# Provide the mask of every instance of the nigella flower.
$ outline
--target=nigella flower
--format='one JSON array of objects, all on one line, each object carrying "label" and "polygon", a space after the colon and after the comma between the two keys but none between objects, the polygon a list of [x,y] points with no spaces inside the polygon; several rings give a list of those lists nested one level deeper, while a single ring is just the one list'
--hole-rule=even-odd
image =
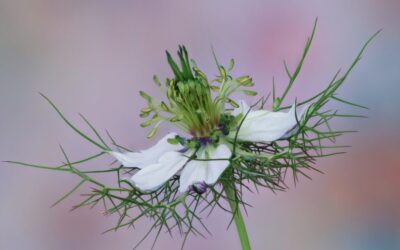
[{"label": "nigella flower", "polygon": [[[175,175],[179,175],[179,192],[185,192],[191,190],[197,190],[196,186],[201,185],[203,191],[205,185],[212,185],[216,183],[223,172],[230,164],[234,140],[238,131],[236,140],[254,142],[270,142],[289,137],[296,128],[305,109],[297,116],[295,104],[288,112],[272,112],[264,110],[252,110],[244,101],[240,101],[239,105],[229,98],[231,94],[242,87],[252,86],[252,80],[248,77],[242,77],[235,80],[229,80],[223,81],[217,90],[218,94],[213,99],[210,85],[202,72],[193,66],[193,74],[185,47],[180,47],[179,54],[182,69],[179,68],[167,51],[168,60],[175,75],[175,79],[167,81],[167,96],[169,100],[169,106],[164,102],[156,101],[142,91],[142,96],[148,101],[149,107],[142,110],[142,117],[146,117],[153,111],[153,117],[141,125],[147,126],[156,121],[156,125],[148,136],[152,137],[161,122],[167,120],[175,123],[193,136],[187,139],[179,136],[175,133],[171,133],[165,136],[155,145],[149,149],[137,152],[110,152],[124,167],[141,169],[130,178],[133,185],[142,191],[149,192],[156,190]],[[229,104],[235,107],[232,112],[225,108]],[[174,116],[168,118],[161,116],[163,112]],[[252,94],[254,93],[246,90],[243,92]]]},{"label": "nigella flower", "polygon": [[[285,179],[287,171],[291,171],[296,182],[300,174],[307,176],[304,170],[318,170],[313,166],[317,158],[334,155],[342,152],[324,152],[341,147],[329,145],[346,131],[331,129],[330,120],[337,117],[360,117],[352,114],[341,114],[336,110],[322,110],[329,101],[342,103],[357,107],[361,106],[338,97],[337,91],[360,58],[367,45],[379,32],[375,33],[366,43],[347,71],[341,77],[337,74],[324,90],[302,102],[288,106],[282,106],[284,101],[299,73],[314,36],[315,26],[307,42],[301,60],[293,72],[284,64],[289,81],[282,95],[278,95],[272,87],[272,112],[263,108],[269,98],[261,98],[257,105],[249,106],[243,101],[236,102],[232,98],[232,94],[240,92],[253,97],[257,93],[248,89],[254,85],[250,76],[233,77],[231,73],[234,65],[233,59],[227,68],[218,63],[215,57],[219,73],[216,79],[209,81],[204,73],[197,68],[195,61],[190,61],[185,47],[180,47],[178,52],[180,65],[176,63],[167,51],[167,60],[175,76],[162,84],[155,75],[154,81],[160,87],[165,98],[161,100],[154,98],[143,92],[139,93],[147,102],[147,106],[141,110],[140,117],[149,119],[141,123],[142,127],[152,127],[148,134],[148,138],[152,138],[162,123],[168,122],[179,128],[182,134],[168,133],[153,146],[145,150],[131,152],[118,145],[108,132],[111,141],[119,150],[113,151],[101,135],[87,119],[82,117],[96,137],[94,138],[80,130],[67,119],[49,98],[43,96],[61,117],[75,132],[100,150],[97,154],[78,160],[71,161],[63,148],[61,147],[65,159],[60,166],[45,166],[12,161],[15,164],[68,173],[78,176],[81,180],[65,195],[56,204],[65,199],[84,184],[91,184],[91,191],[84,194],[84,198],[75,208],[103,204],[106,214],[119,214],[118,223],[112,230],[135,225],[136,221],[146,217],[154,220],[150,230],[157,231],[156,240],[161,231],[176,229],[185,235],[183,245],[190,233],[201,234],[196,225],[205,226],[200,215],[205,209],[211,213],[216,206],[230,212],[238,230],[242,249],[251,249],[240,207],[245,208],[248,204],[243,197],[243,190],[251,190],[261,187],[267,188],[273,191],[284,190],[286,186]],[[80,165],[107,154],[112,155],[121,165],[105,169],[88,169]],[[95,176],[100,174],[112,174],[117,177],[115,184],[101,183]],[[230,207],[226,209],[221,200],[225,200]],[[120,178],[123,173],[131,175],[126,178]],[[137,210],[133,213],[129,212],[133,209]]]}]

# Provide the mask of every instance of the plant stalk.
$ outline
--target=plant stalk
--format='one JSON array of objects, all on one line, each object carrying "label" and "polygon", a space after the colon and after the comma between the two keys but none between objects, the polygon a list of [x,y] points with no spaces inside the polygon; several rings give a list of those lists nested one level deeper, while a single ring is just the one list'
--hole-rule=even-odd
[{"label": "plant stalk", "polygon": [[241,244],[243,250],[251,250],[250,242],[249,239],[245,224],[239,206],[236,201],[234,187],[228,184],[224,183],[223,185],[225,193],[234,217],[234,219],[239,237]]}]

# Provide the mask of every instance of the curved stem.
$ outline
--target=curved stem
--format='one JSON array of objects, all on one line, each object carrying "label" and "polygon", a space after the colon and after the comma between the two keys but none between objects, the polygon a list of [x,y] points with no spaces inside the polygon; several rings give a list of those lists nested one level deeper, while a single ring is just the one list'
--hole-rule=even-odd
[{"label": "curved stem", "polygon": [[226,195],[228,201],[232,212],[234,217],[234,219],[241,244],[243,250],[251,250],[250,242],[249,240],[248,235],[244,221],[239,206],[236,201],[234,188],[228,184],[224,183],[223,185]]}]

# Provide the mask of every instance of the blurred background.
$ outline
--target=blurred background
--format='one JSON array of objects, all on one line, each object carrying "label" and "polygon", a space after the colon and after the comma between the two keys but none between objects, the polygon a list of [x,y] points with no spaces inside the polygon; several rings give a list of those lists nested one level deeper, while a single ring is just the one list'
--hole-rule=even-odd
[{"label": "blurred background", "polygon": [[[365,41],[380,28],[385,29],[368,49],[362,60],[339,92],[341,97],[371,107],[368,111],[351,109],[342,105],[334,106],[347,112],[358,112],[370,118],[364,119],[337,120],[334,125],[339,129],[359,130],[340,139],[337,143],[352,145],[347,154],[319,161],[317,166],[326,174],[310,173],[314,181],[303,178],[286,192],[274,194],[267,190],[246,196],[253,207],[246,218],[253,249],[287,250],[292,249],[391,250],[400,249],[400,132],[399,99],[400,83],[400,0],[273,1],[269,0],[245,1],[183,1],[58,1],[38,0],[14,1],[0,1],[0,160],[16,160],[34,163],[58,164],[63,158],[57,144],[62,144],[72,159],[79,159],[92,153],[96,150],[72,132],[37,93],[42,91],[53,100],[71,120],[82,128],[86,127],[77,114],[82,112],[101,131],[108,129],[121,144],[137,150],[155,143],[146,139],[144,130],[140,128],[139,110],[145,105],[137,91],[143,90],[155,95],[160,95],[151,78],[156,72],[161,79],[171,76],[165,58],[165,49],[175,52],[178,44],[185,44],[199,65],[210,76],[217,74],[211,53],[211,45],[215,48],[219,61],[225,64],[233,57],[236,61],[235,75],[250,74],[254,79],[258,93],[265,94],[270,91],[273,75],[280,91],[288,82],[282,65],[285,59],[292,70],[299,59],[315,18],[319,18],[317,33],[308,58],[290,97],[288,103],[308,97],[323,89],[339,68],[345,69],[352,61]],[[115,224],[117,217],[104,217],[99,208],[68,211],[82,198],[77,194],[55,208],[49,207],[78,181],[77,177],[0,163],[0,250],[83,250],[132,249],[150,225],[145,219],[137,227],[103,235],[101,233]],[[185,249],[239,249],[240,245],[234,227],[226,230],[230,216],[218,210],[205,221],[213,234],[206,239],[190,236]],[[180,249],[181,238],[177,234],[173,239],[163,233],[155,249]],[[152,241],[151,237],[139,249],[150,249]],[[171,128],[164,126],[155,140]],[[112,159],[104,159],[101,164],[108,164]]]}]

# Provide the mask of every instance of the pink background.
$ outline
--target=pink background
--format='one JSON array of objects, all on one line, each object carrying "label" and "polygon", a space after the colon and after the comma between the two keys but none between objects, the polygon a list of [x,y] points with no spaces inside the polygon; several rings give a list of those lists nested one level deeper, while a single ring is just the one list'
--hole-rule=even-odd
[{"label": "pink background", "polygon": [[[225,1],[10,1],[0,2],[0,160],[18,160],[39,163],[56,164],[63,159],[57,145],[61,142],[73,159],[78,159],[94,152],[94,148],[75,135],[57,116],[37,93],[42,92],[53,99],[71,120],[84,127],[76,113],[81,112],[102,131],[107,127],[121,144],[137,149],[147,147],[155,142],[145,139],[145,130],[140,128],[139,110],[145,103],[137,94],[140,89],[159,96],[158,90],[152,82],[152,74],[157,73],[161,79],[171,76],[165,58],[164,50],[176,51],[178,44],[185,44],[200,66],[211,76],[216,73],[209,47],[214,46],[221,62],[227,63],[232,56],[236,59],[235,75],[252,74],[259,93],[268,93],[271,89],[271,80],[274,75],[280,91],[287,83],[282,62],[285,58],[292,70],[300,56],[315,17],[319,17],[318,30],[308,59],[293,90],[300,101],[324,88],[338,68],[349,66],[362,44],[370,35],[380,28],[385,29],[368,49],[363,59],[340,91],[341,96],[370,107],[370,111],[359,111],[369,119],[339,120],[334,124],[341,129],[356,129],[361,132],[343,137],[338,143],[353,145],[345,155],[319,161],[318,166],[325,174],[309,173],[314,180],[310,181],[303,178],[298,185],[276,195],[267,190],[246,196],[254,208],[250,210],[246,222],[254,249],[286,250],[290,249],[391,250],[400,249],[400,219],[399,116],[400,0],[275,1],[269,0],[245,1],[231,0]],[[78,181],[74,176],[12,166],[0,162],[0,250],[62,250],[83,249],[87,250],[132,249],[150,224],[145,220],[139,223],[136,230],[128,229],[104,235],[100,234],[115,223],[116,217],[104,217],[99,209],[82,209],[72,213],[67,210],[81,198],[77,194],[54,209],[49,206]],[[186,249],[239,249],[239,242],[233,227],[226,231],[229,216],[217,211],[205,221],[214,235],[205,240],[200,237],[190,237]],[[179,249],[181,240],[177,234],[174,239],[163,233],[155,249]],[[148,249],[153,241],[151,237],[140,249]],[[164,126],[157,138],[170,129]],[[295,95],[288,97],[288,103],[295,101]],[[109,163],[109,158],[99,163]]]}]

